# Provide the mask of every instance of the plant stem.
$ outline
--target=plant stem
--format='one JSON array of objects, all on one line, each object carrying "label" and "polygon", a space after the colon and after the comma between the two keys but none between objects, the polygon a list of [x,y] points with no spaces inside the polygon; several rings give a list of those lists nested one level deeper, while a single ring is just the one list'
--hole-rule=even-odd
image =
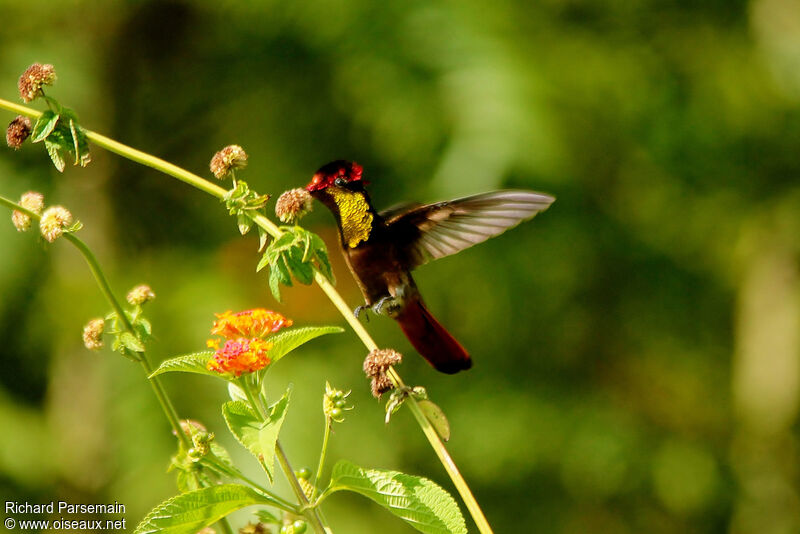
[{"label": "plant stem", "polygon": [[[114,295],[112,290],[95,255],[83,241],[72,233],[66,232],[61,236],[76,247],[87,263],[91,272],[103,295],[122,322],[125,329],[132,335],[136,335],[133,327],[119,302]],[[163,410],[179,441],[188,449],[191,445],[188,438],[180,427],[179,418],[174,407],[157,377],[152,377],[149,381]],[[12,201],[0,196],[0,204],[22,212],[37,221],[41,218],[39,214],[30,211]],[[142,366],[148,378],[153,371],[146,354],[142,351],[138,360]]]},{"label": "plant stem", "polygon": [[223,533],[224,534],[234,534],[234,532],[230,524],[227,520],[227,518],[223,518],[218,522],[218,526],[219,524]]},{"label": "plant stem", "polygon": [[[316,509],[309,507],[310,503],[301,486],[289,462],[286,454],[279,440],[276,440],[275,452],[284,473],[301,507],[302,513],[311,524],[317,534],[325,534],[330,531],[323,524],[319,517]],[[249,402],[258,415],[261,421],[266,421],[266,413],[261,403],[252,390],[252,387],[246,375],[239,380],[239,384],[243,390]]]},{"label": "plant stem", "polygon": [[315,499],[318,487],[317,487],[321,477],[327,452],[328,444],[332,425],[332,421],[330,417],[326,416],[325,428],[318,467],[315,473],[314,482],[310,501],[313,503]]},{"label": "plant stem", "polygon": [[[102,147],[121,156],[164,173],[220,199],[224,197],[226,190],[188,171],[166,161],[118,142],[100,134],[86,130],[87,138]],[[482,534],[492,534],[492,530],[473,494],[432,425],[422,413],[413,397],[409,397],[407,401],[417,421],[455,486]],[[314,279],[351,327],[369,351],[376,350],[378,346],[330,282],[315,269]],[[271,220],[260,214],[252,214],[253,221],[275,238],[280,237],[283,233]],[[0,99],[0,107],[34,118],[42,114],[33,109]],[[396,387],[400,389],[407,387],[395,369],[391,368],[386,372]]]}]

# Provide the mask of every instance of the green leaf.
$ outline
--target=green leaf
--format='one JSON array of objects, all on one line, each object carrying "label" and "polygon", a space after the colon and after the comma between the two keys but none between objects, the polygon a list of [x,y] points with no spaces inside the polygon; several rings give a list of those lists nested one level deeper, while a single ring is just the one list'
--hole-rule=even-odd
[{"label": "green leaf", "polygon": [[299,282],[305,285],[309,285],[313,280],[313,267],[308,263],[303,261],[304,252],[302,248],[294,247],[284,256],[291,272]]},{"label": "green leaf", "polygon": [[330,486],[326,489],[325,494],[343,490],[358,493],[372,500],[406,522],[418,531],[428,534],[466,534],[467,530],[464,519],[458,506],[452,496],[442,488],[428,479],[393,471],[362,468],[345,460],[340,460],[333,468]]},{"label": "green leaf", "polygon": [[292,244],[295,238],[294,234],[291,232],[286,232],[280,237],[271,244],[269,248],[277,251],[281,251],[289,248]]},{"label": "green leaf", "polygon": [[176,480],[177,489],[183,493],[199,489],[199,482],[197,477],[194,472],[185,470],[178,470]]},{"label": "green leaf", "polygon": [[144,352],[146,349],[143,343],[135,336],[129,332],[124,332],[120,334],[120,341],[122,345],[129,350],[135,352]]},{"label": "green leaf", "polygon": [[88,142],[84,130],[77,124],[77,120],[70,119],[69,123],[73,144],[73,154],[75,161],[75,165],[79,165],[85,167],[90,163],[91,159]]},{"label": "green leaf", "polygon": [[260,421],[256,415],[246,403],[238,401],[228,401],[223,406],[223,415],[231,432],[242,445],[246,448],[258,459],[271,481],[274,476],[274,467],[275,447],[288,405],[290,394],[288,390],[279,401],[271,406],[266,421]]},{"label": "green leaf", "polygon": [[204,351],[174,357],[163,361],[159,366],[150,376],[150,378],[168,372],[185,372],[226,378],[225,376],[215,371],[208,370],[206,366],[208,362],[214,355],[214,351]]},{"label": "green leaf", "polygon": [[449,441],[450,437],[450,425],[442,409],[430,400],[425,399],[417,401],[419,407],[426,418],[433,426],[440,437],[445,441]]},{"label": "green leaf", "polygon": [[280,277],[276,268],[272,267],[269,274],[269,287],[272,294],[275,299],[279,302],[281,302],[280,287]]},{"label": "green leaf", "polygon": [[134,328],[141,334],[143,339],[151,337],[152,332],[152,328],[151,324],[148,320],[143,317],[139,317],[133,324]]},{"label": "green leaf", "polygon": [[289,269],[284,256],[280,255],[274,265],[277,270],[279,279],[282,284],[287,286],[292,287],[292,281]]},{"label": "green leaf", "polygon": [[181,494],[160,504],[149,513],[136,528],[135,534],[187,534],[194,533],[216,522],[233,512],[252,505],[270,503],[268,499],[248,487],[236,484],[228,484],[209,487]]},{"label": "green leaf", "polygon": [[261,509],[256,512],[255,514],[261,523],[281,525],[282,524],[282,520],[267,510]]},{"label": "green leaf", "polygon": [[282,330],[265,338],[265,340],[273,344],[269,352],[269,356],[272,362],[277,361],[291,351],[311,340],[326,334],[339,333],[344,332],[343,328],[335,326],[326,326],[312,327],[296,327]]},{"label": "green leaf", "polygon": [[314,251],[314,255],[318,262],[320,271],[331,283],[335,283],[335,280],[330,263],[329,257],[325,243],[318,235],[309,232],[311,239],[311,246]]},{"label": "green leaf", "polygon": [[39,118],[33,128],[31,135],[31,142],[36,143],[44,140],[54,131],[59,119],[59,115],[50,110],[46,110]]},{"label": "green leaf", "polygon": [[269,255],[265,252],[262,256],[259,262],[256,267],[256,272],[260,272],[262,270],[268,265],[270,264],[270,259]]},{"label": "green leaf", "polygon": [[64,157],[62,153],[64,149],[59,142],[51,140],[49,137],[45,139],[45,147],[52,162],[55,167],[59,172],[63,172],[65,165]]}]

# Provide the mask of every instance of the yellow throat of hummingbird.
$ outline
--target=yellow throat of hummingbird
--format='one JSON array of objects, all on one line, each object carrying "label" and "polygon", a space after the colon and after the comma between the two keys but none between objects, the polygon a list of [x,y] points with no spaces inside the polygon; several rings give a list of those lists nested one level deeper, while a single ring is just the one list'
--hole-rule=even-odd
[{"label": "yellow throat of hummingbird", "polygon": [[344,242],[351,248],[355,248],[359,243],[368,239],[372,228],[373,216],[369,210],[370,206],[362,192],[354,192],[336,188],[331,188],[329,192],[338,207],[341,230]]}]

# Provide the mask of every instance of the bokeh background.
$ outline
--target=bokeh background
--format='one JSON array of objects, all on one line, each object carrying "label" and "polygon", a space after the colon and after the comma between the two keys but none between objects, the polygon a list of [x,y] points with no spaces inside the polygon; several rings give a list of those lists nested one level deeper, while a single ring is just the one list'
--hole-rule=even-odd
[{"label": "bokeh background", "polygon": [[[400,371],[409,383],[424,385],[449,416],[454,434],[449,447],[497,533],[787,533],[800,531],[797,410],[800,387],[800,151],[800,5],[795,0],[615,2],[594,0],[373,2],[369,0],[60,2],[0,0],[0,97],[16,101],[16,78],[32,62],[53,63],[60,79],[50,93],[78,111],[84,125],[207,176],[210,156],[224,144],[241,143],[251,156],[244,178],[258,191],[274,194],[307,183],[315,168],[335,158],[353,159],[364,165],[376,205],[446,199],[498,188],[531,188],[558,196],[551,210],[503,236],[418,270],[417,279],[430,307],[474,355],[474,369],[456,376],[438,375],[416,356],[391,320],[375,319],[367,326],[380,342],[408,354]],[[175,491],[173,474],[166,471],[174,440],[139,367],[111,352],[89,353],[80,342],[82,324],[108,310],[77,252],[64,242],[46,246],[8,224],[0,225],[0,494],[6,500],[125,503],[130,524]],[[254,273],[257,241],[241,237],[217,201],[174,180],[95,148],[91,166],[55,172],[40,145],[0,151],[0,194],[14,199],[29,188],[43,191],[50,203],[66,204],[85,225],[80,235],[95,249],[118,294],[147,281],[159,296],[147,309],[157,336],[150,353],[157,359],[202,348],[215,312],[261,306],[277,309],[301,324],[344,324],[331,305],[315,287],[285,290],[285,305],[271,299],[265,276]],[[352,391],[357,408],[333,435],[332,457],[420,474],[453,489],[410,414],[403,411],[388,426],[360,371],[364,350],[351,332],[315,342],[275,367],[269,377],[276,395],[293,383],[294,395],[283,437],[295,466],[315,466],[322,428],[320,397],[326,380]],[[257,464],[228,436],[218,408],[226,396],[222,382],[183,374],[164,379],[181,415],[204,421],[254,477]],[[336,532],[400,534],[410,529],[361,497],[335,495],[324,508]],[[331,245],[339,288],[354,307],[361,299],[336,250],[331,216],[319,208],[305,221]]]}]

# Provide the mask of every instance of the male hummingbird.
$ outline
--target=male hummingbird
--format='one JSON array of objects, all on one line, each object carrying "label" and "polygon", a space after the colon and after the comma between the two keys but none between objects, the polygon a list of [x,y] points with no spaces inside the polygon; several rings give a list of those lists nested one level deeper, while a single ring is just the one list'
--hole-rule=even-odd
[{"label": "male hummingbird", "polygon": [[356,316],[366,307],[396,320],[415,349],[438,371],[450,374],[471,368],[471,357],[462,346],[429,312],[409,271],[429,261],[453,254],[497,235],[548,208],[555,199],[551,195],[519,190],[496,191],[427,205],[406,205],[379,212],[374,209],[362,178],[362,167],[354,162],[336,160],[323,166],[315,173],[306,190],[330,209],[336,219],[343,255],[365,298],[365,305],[355,309]]}]

